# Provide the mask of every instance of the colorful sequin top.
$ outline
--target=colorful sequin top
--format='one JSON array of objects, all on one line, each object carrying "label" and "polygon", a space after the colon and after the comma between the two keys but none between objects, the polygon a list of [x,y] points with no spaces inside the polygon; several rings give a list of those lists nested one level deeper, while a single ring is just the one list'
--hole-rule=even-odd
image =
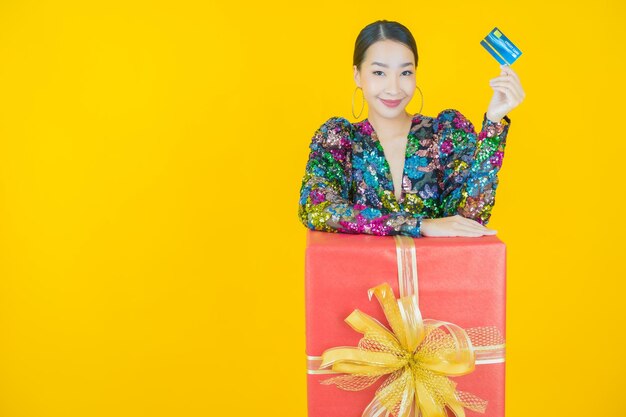
[{"label": "colorful sequin top", "polygon": [[298,212],[300,220],[307,228],[320,231],[380,235],[404,235],[420,237],[421,219],[446,217],[458,214],[484,225],[488,223],[494,203],[499,171],[502,163],[510,119],[506,116],[498,123],[491,122],[484,114],[481,132],[477,134],[471,122],[456,109],[446,109],[435,118],[418,114],[414,114],[407,141],[400,199],[396,199],[391,171],[382,146],[368,119],[353,124],[343,117],[331,117],[315,132],[310,145],[310,152],[301,186]]}]

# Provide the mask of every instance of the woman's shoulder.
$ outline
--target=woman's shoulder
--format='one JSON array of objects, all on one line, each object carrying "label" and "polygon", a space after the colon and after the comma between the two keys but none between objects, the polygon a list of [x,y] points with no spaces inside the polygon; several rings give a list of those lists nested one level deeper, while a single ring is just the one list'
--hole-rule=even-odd
[{"label": "woman's shoulder", "polygon": [[347,119],[343,117],[337,116],[330,116],[326,121],[321,124],[320,130],[330,131],[328,130],[339,131],[346,131],[351,132],[353,128],[352,123]]},{"label": "woman's shoulder", "polygon": [[332,116],[320,125],[315,134],[314,140],[320,142],[327,148],[338,148],[350,146],[353,138],[354,127],[350,121],[343,117],[336,116]]},{"label": "woman's shoulder", "polygon": [[439,112],[437,116],[434,118],[433,123],[435,130],[436,131],[449,128],[460,129],[471,132],[473,131],[473,126],[471,122],[462,112],[457,109],[453,108],[448,108]]},{"label": "woman's shoulder", "polygon": [[455,118],[460,119],[466,119],[466,118],[458,109],[454,108],[446,108],[448,109],[441,110],[438,114],[436,118],[439,121],[451,121],[455,119]]}]

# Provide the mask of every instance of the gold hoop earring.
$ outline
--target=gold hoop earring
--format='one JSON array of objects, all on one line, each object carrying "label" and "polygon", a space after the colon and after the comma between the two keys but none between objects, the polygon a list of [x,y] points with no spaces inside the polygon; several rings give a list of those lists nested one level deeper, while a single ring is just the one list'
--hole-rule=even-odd
[{"label": "gold hoop earring", "polygon": [[421,114],[424,104],[424,97],[421,89],[416,85],[416,87],[419,91],[422,99],[422,102],[421,107],[418,113],[419,114]]},{"label": "gold hoop earring", "polygon": [[[364,106],[365,101],[363,92],[363,101],[361,111],[358,116],[354,114],[354,99],[356,91],[361,87],[357,86],[355,89],[354,93],[353,91],[352,104],[352,113],[355,119],[358,119],[362,113]],[[362,88],[361,90],[363,91]]]}]

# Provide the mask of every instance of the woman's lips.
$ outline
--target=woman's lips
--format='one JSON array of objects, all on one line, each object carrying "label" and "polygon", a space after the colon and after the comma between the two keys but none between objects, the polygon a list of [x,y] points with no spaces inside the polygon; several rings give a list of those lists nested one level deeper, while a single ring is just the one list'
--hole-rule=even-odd
[{"label": "woman's lips", "polygon": [[395,107],[399,105],[401,101],[402,100],[385,100],[381,99],[381,100],[386,106],[391,107]]}]

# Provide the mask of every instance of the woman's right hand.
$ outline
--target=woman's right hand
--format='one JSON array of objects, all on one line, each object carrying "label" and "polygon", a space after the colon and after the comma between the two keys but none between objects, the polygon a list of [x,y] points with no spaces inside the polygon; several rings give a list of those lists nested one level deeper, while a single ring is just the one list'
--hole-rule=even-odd
[{"label": "woman's right hand", "polygon": [[485,227],[475,220],[466,218],[460,215],[453,215],[455,216],[431,219],[421,219],[420,235],[428,237],[452,237],[457,236],[476,237],[484,235],[494,235],[498,231]]}]

